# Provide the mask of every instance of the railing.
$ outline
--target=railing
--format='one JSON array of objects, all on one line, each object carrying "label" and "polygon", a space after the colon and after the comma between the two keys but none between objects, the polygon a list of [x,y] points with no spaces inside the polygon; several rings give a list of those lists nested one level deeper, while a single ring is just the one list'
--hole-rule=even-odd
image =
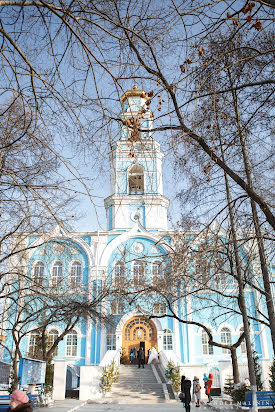
[{"label": "railing", "polygon": [[169,361],[171,361],[177,366],[182,366],[182,362],[181,361],[177,355],[173,350],[169,351],[160,351],[159,356],[160,363],[163,369],[165,370]]},{"label": "railing", "polygon": [[116,361],[115,362],[117,366],[120,364],[120,350],[108,350],[105,354],[102,360],[101,361],[99,366],[103,367],[111,364],[112,361]]}]

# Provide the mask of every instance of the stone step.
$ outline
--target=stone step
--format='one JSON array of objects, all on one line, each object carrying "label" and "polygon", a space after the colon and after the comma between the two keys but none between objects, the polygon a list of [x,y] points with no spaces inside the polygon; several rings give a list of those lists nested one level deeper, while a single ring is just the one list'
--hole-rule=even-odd
[{"label": "stone step", "polygon": [[119,381],[122,385],[127,384],[139,384],[146,385],[155,384],[159,383],[157,381],[152,379],[153,380],[132,379],[128,379],[126,380],[119,380]]},{"label": "stone step", "polygon": [[109,396],[112,400],[118,403],[161,403],[165,402],[165,397],[162,384],[158,382],[154,373],[150,365],[145,365],[145,368],[138,368],[137,365],[120,365],[119,370],[119,378],[118,382],[114,383],[112,387],[112,390]]}]

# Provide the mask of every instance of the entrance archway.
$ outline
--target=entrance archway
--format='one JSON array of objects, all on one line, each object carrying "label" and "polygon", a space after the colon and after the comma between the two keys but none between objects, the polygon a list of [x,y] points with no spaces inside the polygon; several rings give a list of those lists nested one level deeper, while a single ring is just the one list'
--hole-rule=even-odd
[{"label": "entrance archway", "polygon": [[130,350],[134,349],[138,350],[142,345],[145,351],[145,363],[148,359],[148,352],[151,348],[157,344],[157,331],[156,327],[153,322],[147,319],[143,316],[134,316],[126,322],[123,328],[122,335],[122,348],[125,350],[124,363],[130,363]]}]

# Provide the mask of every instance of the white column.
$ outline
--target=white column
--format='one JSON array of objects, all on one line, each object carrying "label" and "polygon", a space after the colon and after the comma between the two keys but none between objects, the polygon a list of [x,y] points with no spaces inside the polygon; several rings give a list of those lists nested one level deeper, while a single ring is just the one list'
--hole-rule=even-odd
[{"label": "white column", "polygon": [[90,365],[91,361],[91,322],[89,318],[87,318],[86,321],[86,334],[85,351],[85,365]]},{"label": "white column", "polygon": [[54,365],[54,370],[53,391],[53,400],[64,400],[65,398],[66,383],[67,363],[64,361],[60,362],[56,362]]}]

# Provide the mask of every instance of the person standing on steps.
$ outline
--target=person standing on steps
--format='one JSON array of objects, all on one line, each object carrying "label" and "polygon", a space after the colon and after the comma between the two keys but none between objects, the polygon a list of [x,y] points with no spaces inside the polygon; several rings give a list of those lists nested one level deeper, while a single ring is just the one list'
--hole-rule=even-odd
[{"label": "person standing on steps", "polygon": [[196,407],[200,407],[201,391],[201,386],[199,380],[200,379],[196,376],[194,376],[193,383],[193,398],[196,404],[195,405]]},{"label": "person standing on steps", "polygon": [[130,354],[130,363],[133,364],[134,364],[134,360],[135,358],[133,349],[131,347]]},{"label": "person standing on steps", "polygon": [[145,357],[145,353],[143,347],[140,347],[138,351],[138,368],[140,368],[141,364],[144,369]]},{"label": "person standing on steps", "polygon": [[184,395],[184,400],[186,412],[190,412],[191,393],[190,391],[191,389],[191,382],[190,378],[186,377],[182,376],[181,383],[181,391]]}]

